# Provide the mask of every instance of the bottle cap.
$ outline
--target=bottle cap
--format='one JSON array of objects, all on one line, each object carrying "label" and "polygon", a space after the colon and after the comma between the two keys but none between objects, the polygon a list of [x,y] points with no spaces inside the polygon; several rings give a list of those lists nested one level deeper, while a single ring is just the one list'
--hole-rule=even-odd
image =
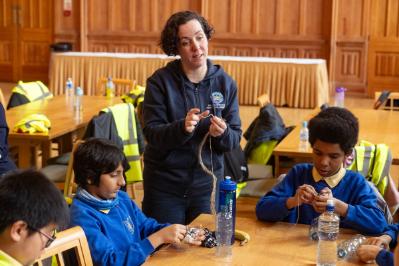
[{"label": "bottle cap", "polygon": [[346,88],[342,87],[338,87],[334,90],[338,93],[341,93],[346,91]]},{"label": "bottle cap", "polygon": [[327,202],[327,206],[334,206],[334,200],[332,199],[328,199]]},{"label": "bottle cap", "polygon": [[224,190],[233,191],[237,189],[237,184],[233,181],[232,181],[230,176],[226,176],[224,181],[220,182],[220,189]]},{"label": "bottle cap", "polygon": [[302,122],[302,127],[307,127],[308,123],[306,120]]}]

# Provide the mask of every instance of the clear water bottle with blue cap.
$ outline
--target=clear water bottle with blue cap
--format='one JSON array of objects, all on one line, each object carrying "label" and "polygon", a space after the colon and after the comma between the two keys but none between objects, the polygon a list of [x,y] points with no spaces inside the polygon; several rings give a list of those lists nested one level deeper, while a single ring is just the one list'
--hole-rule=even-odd
[{"label": "clear water bottle with blue cap", "polygon": [[236,213],[236,194],[237,184],[231,180],[231,176],[226,176],[224,180],[220,182],[219,187],[219,202],[217,210],[216,233],[216,237],[218,244],[216,251],[216,255],[220,257],[228,257],[232,255],[232,246],[234,242],[235,221]]},{"label": "clear water bottle with blue cap", "polygon": [[74,92],[74,85],[72,80],[73,79],[69,77],[66,82],[65,92],[65,96],[68,102],[71,103],[73,102]]},{"label": "clear water bottle with blue cap", "polygon": [[337,261],[337,240],[339,232],[339,228],[340,220],[339,216],[334,212],[334,201],[330,198],[327,202],[326,211],[319,216],[318,223],[318,235],[317,260],[317,266],[331,266],[336,265]]}]

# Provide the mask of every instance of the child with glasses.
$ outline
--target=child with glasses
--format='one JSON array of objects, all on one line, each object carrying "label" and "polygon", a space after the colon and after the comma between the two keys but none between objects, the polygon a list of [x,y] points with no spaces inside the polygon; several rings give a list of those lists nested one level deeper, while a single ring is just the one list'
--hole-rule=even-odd
[{"label": "child with glasses", "polygon": [[[92,138],[79,145],[74,154],[73,168],[78,189],[71,207],[71,224],[81,226],[85,232],[89,245],[94,265],[141,265],[151,253],[160,245],[166,243],[179,243],[185,238],[187,231],[186,226],[178,224],[161,224],[151,218],[147,218],[125,192],[119,190],[125,183],[123,176],[124,170],[123,165],[125,157],[122,151],[108,140]],[[191,243],[199,246],[204,237],[202,230]]]},{"label": "child with glasses", "polygon": [[69,222],[68,212],[68,208],[60,191],[41,172],[30,170],[20,172],[10,173],[0,179],[0,265],[30,265],[39,257],[44,249],[51,245],[55,238],[55,228],[64,226]]}]

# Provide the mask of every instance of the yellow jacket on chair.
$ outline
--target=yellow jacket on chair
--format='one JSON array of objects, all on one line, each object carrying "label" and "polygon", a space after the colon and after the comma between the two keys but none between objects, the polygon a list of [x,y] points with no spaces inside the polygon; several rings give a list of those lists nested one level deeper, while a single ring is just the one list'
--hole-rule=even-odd
[{"label": "yellow jacket on chair", "polygon": [[127,183],[142,181],[142,173],[140,157],[137,136],[137,132],[135,118],[135,110],[133,105],[129,103],[121,103],[102,110],[104,112],[111,112],[113,116],[119,136],[123,142],[123,150],[130,166],[130,169],[126,173],[126,177]]}]

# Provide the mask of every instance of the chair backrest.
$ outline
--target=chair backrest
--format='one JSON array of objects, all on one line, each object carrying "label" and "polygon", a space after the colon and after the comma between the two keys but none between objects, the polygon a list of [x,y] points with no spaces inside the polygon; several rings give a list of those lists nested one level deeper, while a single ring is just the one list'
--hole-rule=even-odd
[{"label": "chair backrest", "polygon": [[0,90],[0,103],[3,105],[4,109],[6,108],[4,96],[1,87]]},{"label": "chair backrest", "polygon": [[270,103],[270,99],[268,94],[264,94],[260,95],[257,99],[257,102],[258,106],[262,108],[264,106]]},{"label": "chair backrest", "polygon": [[74,153],[77,148],[80,144],[84,142],[84,140],[78,140],[74,143],[73,147],[68,164],[65,178],[64,189],[64,196],[67,200],[72,198],[73,196],[74,190],[76,187],[76,185],[74,181],[75,180],[75,176],[73,171]]},{"label": "chair backrest", "polygon": [[[91,256],[90,251],[86,237],[82,228],[78,226],[57,233],[56,239],[49,247],[45,249],[41,256],[34,264],[39,266],[43,265],[43,261],[54,256],[55,256],[58,265],[66,265],[63,253],[71,249],[75,251],[76,258],[78,265],[85,266],[89,266],[93,265]],[[54,263],[50,264],[54,266]]]},{"label": "chair backrest", "polygon": [[33,102],[38,100],[49,99],[53,97],[53,94],[49,90],[47,86],[40,81],[26,82],[19,81],[17,85],[12,89],[12,93],[8,102],[7,109],[21,105],[29,102]]},{"label": "chair backrest", "polygon": [[[375,92],[375,107],[373,108],[377,109],[381,107],[379,106],[383,106],[381,108],[385,110],[394,110],[398,111],[399,109],[399,92],[391,92],[385,91],[383,92]],[[386,97],[382,97],[382,99],[380,99],[381,95]]]},{"label": "chair backrest", "polygon": [[[121,96],[131,91],[135,86],[136,81],[135,80],[116,78],[112,78],[112,80],[115,86],[115,96]],[[96,95],[105,95],[106,84],[109,78],[105,77],[101,77],[98,82],[97,87]]]}]

